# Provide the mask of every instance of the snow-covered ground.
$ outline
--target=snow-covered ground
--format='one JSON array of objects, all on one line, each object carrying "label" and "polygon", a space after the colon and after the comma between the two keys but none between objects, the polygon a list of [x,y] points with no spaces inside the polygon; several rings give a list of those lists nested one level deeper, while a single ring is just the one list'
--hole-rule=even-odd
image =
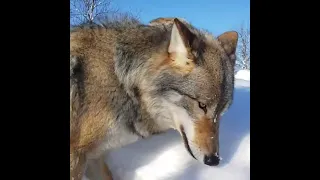
[{"label": "snow-covered ground", "polygon": [[235,76],[236,79],[240,79],[248,81],[250,81],[250,70],[241,70],[237,72]]},{"label": "snow-covered ground", "polygon": [[234,101],[228,112],[221,118],[220,133],[220,154],[223,159],[221,163],[218,167],[213,167],[207,166],[200,162],[193,159],[188,153],[185,148],[178,132],[171,130],[166,133],[154,136],[150,138],[129,145],[110,153],[106,160],[113,175],[114,180],[214,180],[250,180],[250,71],[245,71],[241,70],[236,75]]}]

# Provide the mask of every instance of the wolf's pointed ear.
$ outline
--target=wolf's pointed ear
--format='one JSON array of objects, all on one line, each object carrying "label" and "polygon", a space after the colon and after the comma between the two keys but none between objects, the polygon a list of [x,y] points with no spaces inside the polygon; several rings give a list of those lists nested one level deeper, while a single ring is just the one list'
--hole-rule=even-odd
[{"label": "wolf's pointed ear", "polygon": [[232,59],[235,59],[235,55],[237,46],[238,38],[238,33],[235,31],[229,31],[227,32],[226,32],[217,37],[218,41],[219,41],[229,57]]},{"label": "wolf's pointed ear", "polygon": [[195,66],[195,64],[194,60],[192,56],[190,56],[191,46],[195,41],[195,36],[189,29],[189,28],[176,18],[173,20],[173,24],[172,28],[170,41],[168,49],[169,57],[169,63],[172,68],[183,74],[187,74],[191,72]]},{"label": "wolf's pointed ear", "polygon": [[170,53],[181,53],[187,55],[189,49],[195,37],[193,33],[181,22],[176,18],[173,20],[173,24],[171,33],[171,37],[169,46],[168,51]]}]

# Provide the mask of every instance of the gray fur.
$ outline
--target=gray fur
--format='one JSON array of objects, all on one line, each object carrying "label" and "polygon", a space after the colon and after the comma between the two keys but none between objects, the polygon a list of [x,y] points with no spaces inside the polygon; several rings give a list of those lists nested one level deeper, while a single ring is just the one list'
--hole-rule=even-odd
[{"label": "gray fur", "polygon": [[[155,55],[166,56],[171,36],[172,24],[160,25],[144,25],[135,19],[122,21],[107,21],[101,25],[83,25],[73,28],[71,32],[70,83],[70,101],[71,121],[70,142],[74,151],[85,153],[93,152],[99,154],[98,149],[106,150],[123,146],[125,142],[114,144],[115,140],[121,136],[127,136],[122,138],[138,137],[143,138],[166,130],[173,126],[171,113],[167,113],[167,104],[171,103],[186,110],[191,118],[196,120],[199,114],[204,113],[193,105],[199,102],[206,104],[208,108],[208,118],[212,120],[231,104],[233,95],[234,67],[234,53],[228,53],[217,39],[207,32],[196,28],[184,21],[184,24],[196,38],[190,46],[192,56],[194,57],[195,67],[188,75],[182,75],[169,68],[165,68],[158,70],[154,67],[160,62]],[[97,126],[91,125],[86,125],[86,121],[96,122]],[[82,129],[93,126],[94,131]],[[80,134],[80,130],[87,132],[87,136]],[[182,97],[173,100],[178,95]],[[99,145],[103,142],[108,145]],[[93,136],[90,140],[85,138]]]}]

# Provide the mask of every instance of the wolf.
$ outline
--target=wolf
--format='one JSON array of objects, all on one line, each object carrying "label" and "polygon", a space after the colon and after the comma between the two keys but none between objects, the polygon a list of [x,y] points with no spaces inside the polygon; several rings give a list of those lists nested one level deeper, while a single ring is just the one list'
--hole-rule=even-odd
[{"label": "wolf", "polygon": [[147,25],[135,20],[108,20],[104,24],[84,25],[74,28],[70,33],[70,179],[80,180],[84,174],[97,179],[112,179],[112,174],[104,160],[104,155],[109,151],[165,131],[172,128],[178,131],[188,153],[196,160],[209,166],[217,166],[220,160],[219,153],[219,130],[220,118],[233,102],[235,53],[239,34],[235,31],[227,31],[216,37],[206,31],[197,28],[182,18],[155,18]]}]

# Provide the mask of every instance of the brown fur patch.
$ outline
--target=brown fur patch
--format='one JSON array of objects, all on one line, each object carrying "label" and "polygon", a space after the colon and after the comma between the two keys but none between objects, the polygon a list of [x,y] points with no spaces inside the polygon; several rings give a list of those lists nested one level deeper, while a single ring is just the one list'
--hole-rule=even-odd
[{"label": "brown fur patch", "polygon": [[[70,34],[70,54],[79,57],[86,56],[82,63],[85,72],[85,76],[83,84],[85,93],[83,99],[84,104],[81,105],[81,108],[77,107],[72,101],[70,109],[72,114],[77,114],[77,117],[70,119],[70,131],[72,132],[70,135],[70,146],[73,151],[84,152],[89,150],[100,141],[114,124],[114,116],[110,110],[111,103],[108,98],[117,91],[119,85],[116,77],[114,74],[112,46],[114,42],[114,36],[110,31],[106,31],[104,34],[100,34],[99,30],[90,30],[82,29]],[[77,97],[72,100],[78,102],[80,97]],[[105,66],[107,62],[110,66]],[[105,44],[111,45],[107,47]],[[109,53],[103,53],[105,52],[111,52]]]},{"label": "brown fur patch", "polygon": [[150,69],[149,70],[150,73],[157,73],[163,69],[161,68],[166,68],[166,65],[169,65],[170,61],[171,61],[169,57],[167,52],[163,53],[155,53],[151,56],[153,57],[149,59],[151,65]]},{"label": "brown fur patch", "polygon": [[204,151],[205,154],[208,154],[213,153],[213,142],[211,138],[212,137],[214,136],[213,127],[213,122],[209,119],[205,117],[203,117],[203,118],[195,123],[195,136],[193,140],[194,143],[197,144],[201,151]]},{"label": "brown fur patch", "polygon": [[174,70],[178,70],[176,71],[183,74],[188,74],[194,69],[195,65],[194,61],[193,60],[188,58],[189,57],[185,57],[182,55],[174,53],[171,53],[166,61]]},{"label": "brown fur patch", "polygon": [[168,24],[173,23],[174,18],[158,18],[156,19],[155,19],[151,21],[150,20],[150,25],[159,24]]},{"label": "brown fur patch", "polygon": [[188,74],[195,68],[195,64],[193,60],[186,57],[183,57],[183,55],[179,55],[174,53],[172,53],[168,55],[168,57],[163,60],[160,64],[157,69],[159,69],[166,65],[168,65],[174,70],[179,73],[184,75]]},{"label": "brown fur patch", "polygon": [[86,148],[84,149],[91,148],[96,144],[94,143],[102,139],[103,139],[107,131],[113,127],[113,121],[110,121],[114,119],[115,118],[110,118],[106,113],[101,110],[100,112],[96,112],[93,114],[91,114],[92,111],[87,114],[86,120],[82,122],[80,133],[80,137],[78,143],[78,148]]},{"label": "brown fur patch", "polygon": [[166,53],[166,55],[160,54],[155,54],[152,59],[149,60],[152,61],[153,67],[151,68],[149,72],[157,73],[163,69],[164,68],[168,68],[168,66],[174,70],[178,73],[185,75],[190,73],[195,67],[195,64],[192,58],[194,57],[189,53],[188,57],[183,57],[182,55],[178,56],[174,53]]},{"label": "brown fur patch", "polygon": [[[153,26],[158,25],[168,25],[173,24],[175,18],[176,18],[178,17],[160,17],[162,18],[158,18],[150,21],[149,24],[149,25]],[[180,21],[185,23],[189,23],[184,19],[182,18],[178,18]]]}]

